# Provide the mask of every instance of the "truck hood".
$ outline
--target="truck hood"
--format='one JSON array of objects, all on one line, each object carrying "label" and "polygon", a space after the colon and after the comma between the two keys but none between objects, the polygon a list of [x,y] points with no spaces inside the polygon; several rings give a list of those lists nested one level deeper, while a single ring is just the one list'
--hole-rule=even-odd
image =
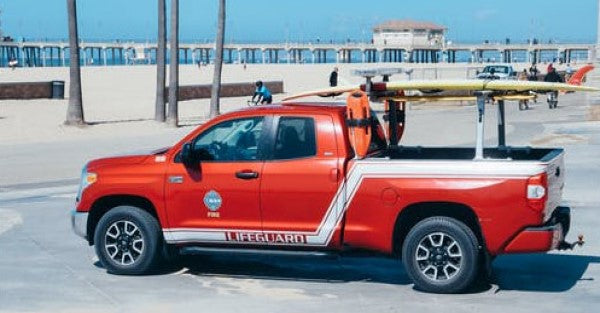
[{"label": "truck hood", "polygon": [[144,162],[151,155],[131,155],[127,156],[119,156],[97,159],[90,161],[87,165],[88,171],[93,171],[98,168],[107,166],[124,165],[129,165],[138,164]]},{"label": "truck hood", "polygon": [[164,148],[148,150],[144,151],[137,151],[117,156],[113,156],[104,158],[97,159],[90,161],[87,165],[88,171],[92,171],[97,168],[106,166],[123,165],[128,165],[139,164],[143,162],[149,158],[159,154],[163,154],[171,148],[169,147],[164,147]]}]

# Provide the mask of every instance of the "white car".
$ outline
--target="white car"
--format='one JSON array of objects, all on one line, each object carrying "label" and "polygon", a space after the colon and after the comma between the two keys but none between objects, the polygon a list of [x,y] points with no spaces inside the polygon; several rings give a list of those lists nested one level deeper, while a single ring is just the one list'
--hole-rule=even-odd
[{"label": "white car", "polygon": [[506,65],[488,65],[480,72],[476,76],[477,79],[498,79],[503,80],[516,79],[516,73],[512,66]]}]

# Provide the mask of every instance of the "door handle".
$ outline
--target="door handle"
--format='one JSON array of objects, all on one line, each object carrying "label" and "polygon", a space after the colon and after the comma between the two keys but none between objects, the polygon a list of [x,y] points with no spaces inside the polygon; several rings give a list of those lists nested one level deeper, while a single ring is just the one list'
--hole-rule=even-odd
[{"label": "door handle", "polygon": [[240,171],[235,173],[235,176],[240,179],[246,179],[244,180],[255,179],[259,177],[259,176],[258,172],[243,170],[245,171]]},{"label": "door handle", "polygon": [[179,184],[183,183],[183,176],[169,176],[168,180],[169,182],[170,183]]}]

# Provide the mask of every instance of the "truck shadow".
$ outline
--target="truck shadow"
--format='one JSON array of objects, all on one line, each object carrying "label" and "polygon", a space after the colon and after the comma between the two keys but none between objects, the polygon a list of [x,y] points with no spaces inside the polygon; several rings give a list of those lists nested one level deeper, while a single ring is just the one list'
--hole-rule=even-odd
[{"label": "truck shadow", "polygon": [[531,291],[550,292],[561,292],[569,290],[580,281],[592,281],[596,279],[588,275],[584,276],[589,265],[595,263],[600,263],[600,256],[557,254],[524,254],[522,255],[508,255],[500,256],[493,262],[493,283],[498,284],[498,291],[505,290]]},{"label": "truck shadow", "polygon": [[86,123],[89,125],[93,125],[114,124],[124,123],[139,122],[151,121],[154,119],[146,118],[135,118],[137,119],[133,119],[113,120],[108,120],[90,121]]},{"label": "truck shadow", "polygon": [[180,264],[186,269],[184,273],[194,275],[225,276],[243,278],[278,280],[311,281],[334,283],[340,283],[358,281],[365,281],[390,284],[407,284],[411,283],[400,262],[393,259],[378,257],[346,257],[324,256],[297,256],[263,255],[209,254],[211,255],[192,255],[183,257]]},{"label": "truck shadow", "polygon": [[[239,278],[304,281],[339,283],[362,281],[387,284],[404,285],[412,284],[399,260],[375,256],[371,257],[294,256],[217,253],[182,256],[176,268],[163,269],[162,273],[183,269],[183,274],[202,276],[223,276]],[[594,281],[594,277],[584,275],[590,263],[600,263],[600,256],[549,254],[501,255],[494,261],[491,283],[497,286],[496,292],[506,290],[548,292],[563,292],[569,290],[580,281]],[[493,286],[486,282],[480,282],[465,293],[479,293],[489,291]]]}]

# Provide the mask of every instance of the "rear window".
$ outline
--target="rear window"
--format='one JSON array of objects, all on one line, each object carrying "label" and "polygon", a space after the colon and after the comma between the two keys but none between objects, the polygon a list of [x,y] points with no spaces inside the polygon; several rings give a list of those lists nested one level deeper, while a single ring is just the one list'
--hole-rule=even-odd
[{"label": "rear window", "polygon": [[372,111],[371,113],[372,119],[372,130],[371,142],[367,153],[373,153],[373,152],[385,150],[387,147],[387,142],[385,136],[384,130],[377,117],[376,113]]},{"label": "rear window", "polygon": [[316,155],[316,147],[315,124],[313,118],[295,117],[280,117],[278,125],[274,153],[274,159],[290,159],[308,157]]}]

